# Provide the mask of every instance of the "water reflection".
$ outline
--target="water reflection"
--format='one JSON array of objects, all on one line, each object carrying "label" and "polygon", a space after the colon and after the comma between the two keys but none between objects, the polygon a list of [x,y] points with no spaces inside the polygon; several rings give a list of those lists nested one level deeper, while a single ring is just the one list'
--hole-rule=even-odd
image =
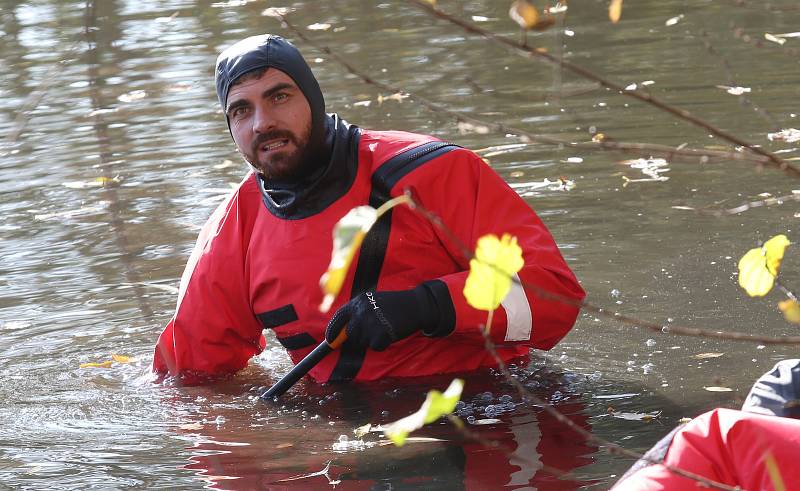
[{"label": "water reflection", "polygon": [[[216,106],[212,64],[219,48],[245,36],[270,31],[288,35],[275,20],[260,15],[265,2],[94,0],[87,19],[84,1],[0,1],[0,61],[0,134],[14,136],[21,110],[35,89],[49,82],[47,94],[22,120],[26,123],[10,153],[0,156],[0,439],[0,483],[11,487],[83,489],[93,487],[196,489],[205,482],[220,489],[277,486],[332,488],[324,476],[268,485],[278,480],[322,470],[330,460],[329,477],[351,487],[492,487],[521,482],[541,488],[604,488],[630,464],[577,439],[491,374],[469,376],[462,418],[489,419],[481,394],[492,392],[491,412],[501,423],[469,427],[526,457],[526,468],[460,437],[449,425],[434,425],[419,434],[445,441],[413,443],[402,449],[354,444],[337,454],[332,446],[360,424],[393,421],[416,409],[429,387],[445,388],[450,378],[338,387],[301,384],[280,409],[259,403],[247,386],[266,385],[286,371],[288,360],[279,348],[267,352],[231,381],[203,388],[154,387],[146,379],[153,343],[175,305],[174,287],[200,225],[231,182],[239,181],[244,171]],[[503,176],[529,195],[526,199],[546,220],[593,302],[650,320],[776,335],[792,333],[773,305],[743,297],[733,276],[736,258],[758,240],[795,227],[794,205],[756,209],[722,219],[692,214],[672,207],[736,206],[764,194],[787,195],[798,185],[782,175],[731,162],[700,166],[669,162],[669,181],[624,182],[642,178],[642,171],[618,162],[650,155],[619,155],[532,144],[488,158]],[[454,109],[554,136],[587,140],[589,127],[627,141],[722,148],[719,141],[590,84],[518,58],[421,14],[406,3],[352,0],[325,10],[310,2],[293,2],[292,20],[300,27],[329,22],[330,29],[307,32],[375,77],[421,93]],[[800,80],[796,65],[797,37],[781,45],[763,40],[763,34],[795,32],[800,13],[708,2],[687,8],[685,2],[649,0],[626,5],[621,24],[610,26],[598,5],[571,5],[565,26],[573,35],[531,34],[529,40],[554,52],[562,48],[569,59],[623,83],[653,81],[648,90],[786,158],[798,157],[798,143],[769,141],[765,135],[774,128],[716,85],[736,83],[753,89],[748,96],[783,128],[798,127],[795,101]],[[673,337],[621,327],[584,314],[571,335],[523,376],[535,391],[592,433],[634,449],[647,449],[678,420],[716,406],[737,406],[737,394],[792,349]],[[363,127],[427,132],[475,149],[521,143],[505,134],[461,134],[455,121],[405,100],[376,104],[378,90],[361,84],[321,53],[301,45],[317,73],[331,109]],[[453,12],[514,38],[518,28],[507,19],[507,4],[480,0],[452,5]],[[137,356],[137,363],[102,369],[79,369],[80,362],[109,360],[111,352]],[[563,176],[576,183],[572,190],[532,189],[531,185]],[[61,184],[120,177],[118,186],[73,188]],[[651,423],[614,417],[614,413],[663,412]],[[797,260],[787,251],[786,281],[797,283]],[[559,480],[543,470],[545,465],[571,471],[573,477]],[[730,24],[743,28],[760,46],[733,34]],[[706,32],[719,57],[710,56],[700,32]],[[730,386],[730,393],[710,393],[703,386]]]},{"label": "water reflection", "polygon": [[[205,404],[203,420],[182,425],[192,444],[190,462],[185,468],[194,470],[217,489],[251,489],[274,485],[297,487],[330,487],[331,481],[340,481],[349,489],[372,489],[376,488],[409,489],[416,487],[487,489],[503,486],[533,486],[548,489],[573,489],[593,482],[591,478],[560,478],[545,469],[552,468],[579,476],[583,467],[591,463],[597,449],[570,432],[541,409],[520,400],[514,389],[497,374],[487,371],[460,375],[468,380],[458,413],[477,436],[502,448],[490,448],[465,438],[454,427],[441,422],[412,435],[425,441],[412,441],[400,448],[394,447],[377,432],[358,440],[353,434],[354,429],[365,424],[387,423],[416,411],[429,388],[444,388],[453,376],[439,376],[410,381],[398,379],[371,384],[307,385],[277,406],[254,400],[261,388],[233,396],[239,404]],[[539,397],[550,402],[582,428],[591,429],[580,375],[566,376],[542,367],[527,369],[515,368],[515,376]],[[315,475],[300,479],[291,479],[321,471],[329,465],[327,475]],[[241,411],[250,411],[251,418],[242,419]]]}]

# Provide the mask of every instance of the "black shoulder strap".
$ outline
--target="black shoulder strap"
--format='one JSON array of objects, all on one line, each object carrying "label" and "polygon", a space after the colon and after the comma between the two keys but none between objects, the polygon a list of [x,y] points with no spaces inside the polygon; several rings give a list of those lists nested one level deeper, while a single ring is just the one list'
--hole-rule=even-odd
[{"label": "black shoulder strap", "polygon": [[[390,199],[390,190],[406,175],[432,159],[460,147],[446,142],[436,141],[426,143],[403,152],[382,164],[372,176],[372,184],[369,201],[370,206],[377,208]],[[351,293],[351,299],[377,285],[388,244],[392,217],[391,209],[377,221],[363,240],[355,273]],[[354,379],[362,365],[367,350],[348,340],[340,349],[340,357],[330,377],[330,381],[345,381]]]}]

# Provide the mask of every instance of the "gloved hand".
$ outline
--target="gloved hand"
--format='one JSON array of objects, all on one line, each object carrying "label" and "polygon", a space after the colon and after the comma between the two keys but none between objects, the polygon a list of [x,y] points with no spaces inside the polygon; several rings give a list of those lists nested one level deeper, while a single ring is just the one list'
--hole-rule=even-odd
[{"label": "gloved hand", "polygon": [[[357,296],[334,313],[326,329],[326,340],[331,343],[346,325],[347,337],[362,346],[378,351],[384,351],[391,343],[405,338],[420,330],[427,336],[443,336],[452,331],[452,327],[443,324],[454,324],[453,306],[445,285],[439,281],[431,281],[423,284],[411,290],[399,291],[377,291],[369,290]],[[441,315],[440,303],[444,303],[445,316]],[[437,298],[442,296],[442,290],[447,295],[447,299]]]}]

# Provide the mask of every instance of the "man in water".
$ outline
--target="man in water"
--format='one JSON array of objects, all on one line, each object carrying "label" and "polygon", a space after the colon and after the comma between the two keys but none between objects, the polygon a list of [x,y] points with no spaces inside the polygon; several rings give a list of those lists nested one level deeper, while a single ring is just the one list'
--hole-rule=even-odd
[{"label": "man in water", "polygon": [[516,276],[530,289],[516,284],[494,314],[490,335],[504,361],[526,356],[531,348],[550,349],[572,328],[584,292],[563,259],[550,233],[531,209],[481,158],[467,150],[431,137],[404,132],[363,130],[326,111],[323,95],[314,76],[297,48],[279,36],[265,35],[244,39],[219,54],[216,67],[217,94],[237,149],[253,169],[207,220],[183,274],[176,312],[157,341],[153,370],[191,383],[239,371],[266,346],[262,330],[270,328],[296,364],[325,338],[330,315],[319,310],[324,296],[318,284],[331,259],[333,226],[353,208],[367,204],[375,207],[407,191],[419,204],[439,217],[452,234],[446,234],[413,209],[401,205],[382,217],[367,235],[332,306],[337,312],[327,334],[330,341],[346,324],[347,342],[309,372],[316,381],[372,380],[388,376],[416,376],[471,370],[496,364],[486,349],[480,326],[486,323],[486,312],[469,306],[463,292],[470,265],[461,247],[475,248],[478,239],[487,234],[517,236],[525,264]]}]

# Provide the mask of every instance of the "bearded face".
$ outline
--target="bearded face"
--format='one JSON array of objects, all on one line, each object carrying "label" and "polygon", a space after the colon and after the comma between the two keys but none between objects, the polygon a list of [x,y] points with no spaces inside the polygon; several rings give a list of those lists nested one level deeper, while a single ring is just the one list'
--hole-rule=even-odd
[{"label": "bearded face", "polygon": [[244,76],[230,89],[226,111],[232,135],[239,151],[250,164],[270,179],[293,180],[300,176],[308,147],[311,130],[311,109],[304,95],[291,78],[280,70],[269,68],[259,76],[255,77]]}]

